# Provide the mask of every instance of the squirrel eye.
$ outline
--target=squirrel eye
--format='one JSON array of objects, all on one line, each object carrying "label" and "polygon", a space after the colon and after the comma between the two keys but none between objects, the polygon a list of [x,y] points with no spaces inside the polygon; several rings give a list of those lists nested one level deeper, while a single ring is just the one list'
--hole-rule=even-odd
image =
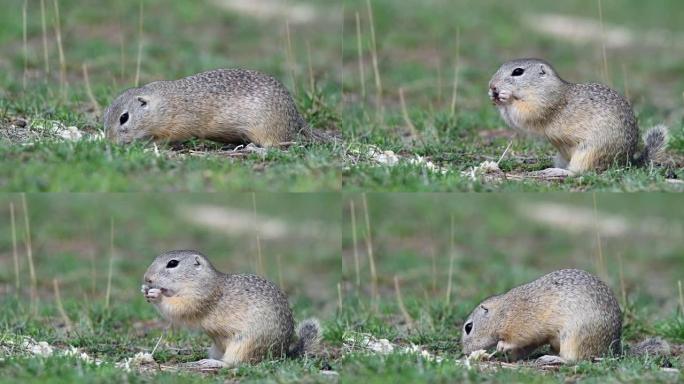
[{"label": "squirrel eye", "polygon": [[520,76],[524,73],[524,69],[522,68],[515,68],[512,73],[511,76]]},{"label": "squirrel eye", "polygon": [[178,260],[174,259],[172,259],[167,263],[166,268],[173,268],[177,267],[179,263]]},{"label": "squirrel eye", "polygon": [[128,120],[129,118],[129,114],[128,112],[124,112],[120,117],[119,121],[121,125],[125,124]]},{"label": "squirrel eye", "polygon": [[466,334],[470,334],[470,333],[472,330],[473,325],[472,321],[466,323],[464,329],[466,333]]}]

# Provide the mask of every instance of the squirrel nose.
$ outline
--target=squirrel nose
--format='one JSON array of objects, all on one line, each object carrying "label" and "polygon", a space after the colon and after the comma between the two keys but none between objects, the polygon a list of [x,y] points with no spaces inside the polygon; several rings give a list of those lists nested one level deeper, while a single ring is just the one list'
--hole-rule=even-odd
[{"label": "squirrel nose", "polygon": [[148,277],[144,277],[144,279],[145,283],[150,284],[152,284],[152,279]]},{"label": "squirrel nose", "polygon": [[492,92],[493,97],[496,98],[498,97],[498,90],[496,86],[492,85],[490,85],[490,89]]}]

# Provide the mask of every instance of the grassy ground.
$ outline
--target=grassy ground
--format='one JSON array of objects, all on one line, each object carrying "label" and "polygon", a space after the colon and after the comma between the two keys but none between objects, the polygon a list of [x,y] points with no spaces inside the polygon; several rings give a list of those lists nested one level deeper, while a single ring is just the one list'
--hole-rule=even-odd
[{"label": "grassy ground", "polygon": [[[647,381],[674,382],[681,380],[681,373],[662,372],[661,367],[672,365],[682,370],[682,358],[631,357],[546,371],[524,364],[512,369],[487,366],[470,370],[454,361],[462,357],[459,343],[464,319],[476,304],[486,297],[504,291],[556,269],[580,268],[603,275],[616,294],[624,313],[623,339],[628,344],[652,336],[660,336],[675,344],[684,342],[684,318],[678,305],[677,282],[681,281],[684,268],[681,213],[672,209],[683,202],[679,196],[596,194],[597,212],[594,220],[592,195],[545,195],[511,194],[455,196],[448,194],[367,194],[378,295],[373,301],[373,279],[367,251],[363,196],[348,194],[344,203],[343,252],[344,308],[337,320],[337,334],[371,333],[377,338],[386,338],[399,347],[414,344],[446,360],[441,363],[426,360],[410,354],[368,355],[361,348],[344,358],[339,369],[347,381],[382,382],[547,382],[643,382]],[[396,276],[408,317],[401,313],[394,281]],[[604,267],[598,268],[597,227],[599,231]],[[359,265],[358,286],[354,247],[354,227]],[[453,266],[450,277],[452,219],[453,223]],[[351,203],[354,207],[356,227],[352,226]]]},{"label": "grassy ground", "polygon": [[[445,174],[426,171],[424,166],[402,162],[396,167],[380,166],[368,159],[356,162],[342,171],[345,191],[488,191],[603,190],[607,191],[682,190],[682,183],[667,182],[668,178],[683,178],[684,153],[684,81],[681,76],[684,54],[681,48],[682,24],[674,15],[684,10],[681,3],[675,0],[658,2],[658,6],[640,1],[602,2],[608,76],[604,77],[601,33],[591,32],[587,26],[565,27],[558,22],[553,23],[553,31],[539,30],[546,15],[580,18],[580,22],[595,23],[599,30],[597,1],[565,1],[561,3],[536,0],[505,2],[490,0],[474,2],[437,0],[425,1],[372,0],[378,75],[374,71],[372,30],[365,0],[350,0],[345,8],[343,64],[345,110],[342,128],[351,146],[372,144],[410,158],[420,155],[449,170]],[[661,122],[668,125],[671,133],[670,152],[673,162],[671,169],[616,169],[599,175],[592,173],[563,182],[530,180],[489,182],[478,178],[474,180],[461,174],[486,160],[498,161],[513,136],[487,98],[487,82],[502,62],[515,57],[542,57],[552,62],[563,77],[574,82],[600,81],[609,84],[628,96],[634,106],[642,130]],[[515,173],[546,168],[552,165],[553,147],[541,139],[532,137],[517,137],[500,165],[503,171]],[[360,20],[362,60],[360,69],[356,23],[357,12]],[[451,108],[455,78],[457,89],[453,112]],[[406,107],[402,111],[401,89]],[[580,41],[570,40],[579,34]]]},{"label": "grassy ground", "polygon": [[[650,336],[660,336],[674,345],[684,344],[684,322],[676,288],[684,268],[681,213],[674,208],[683,203],[678,195],[598,194],[594,213],[592,195],[558,194],[543,196],[523,194],[467,195],[435,194],[367,194],[367,203],[376,278],[372,276],[368,260],[365,210],[362,195],[312,194],[255,194],[258,225],[254,225],[251,194],[29,194],[27,198],[37,285],[36,315],[31,313],[30,274],[24,251],[25,229],[20,195],[3,195],[0,201],[0,272],[0,381],[98,381],[221,382],[228,381],[315,382],[391,382],[578,381],[677,382],[682,374],[664,371],[663,367],[683,368],[681,357],[628,357],[543,371],[526,362],[510,369],[489,365],[473,369],[464,367],[459,342],[463,319],[479,300],[559,268],[582,268],[598,274],[614,289],[624,313],[623,339],[626,346]],[[203,358],[210,340],[198,332],[182,329],[168,330],[153,357],[166,370],[158,371],[155,365],[128,372],[116,365],[139,352],[151,352],[166,324],[138,292],[141,274],[155,255],[171,248],[200,248],[223,271],[259,271],[255,230],[259,233],[264,274],[285,288],[297,319],[318,316],[324,327],[324,352],[309,359],[272,361],[204,374],[183,370],[182,363]],[[97,365],[72,356],[35,357],[18,347],[26,336],[63,350],[72,346],[103,362]],[[20,290],[15,289],[9,204],[14,202],[19,244]],[[114,222],[114,252],[110,306],[106,307],[110,220]],[[396,350],[390,354],[371,353],[366,346],[369,336],[392,344]],[[56,277],[70,328],[58,309],[53,283]],[[401,351],[413,345],[432,357],[423,357]],[[395,277],[406,314],[399,308]],[[354,233],[359,263],[357,278]],[[333,369],[334,377],[320,372]],[[603,263],[598,262],[599,241]]]},{"label": "grassy ground", "polygon": [[[40,3],[29,0],[27,14],[27,64],[24,72],[24,47],[22,41],[22,1],[9,2],[0,18],[0,138],[0,188],[7,191],[210,191],[233,190],[317,191],[340,190],[341,176],[337,162],[339,149],[334,145],[318,145],[286,151],[269,151],[265,156],[254,154],[235,158],[216,151],[220,147],[195,143],[185,144],[184,151],[163,149],[156,157],[148,146],[117,146],[99,141],[64,142],[49,129],[56,123],[77,127],[81,132],[92,134],[102,130],[101,116],[87,96],[82,65],[87,64],[94,97],[102,110],[121,91],[134,85],[138,52],[139,0],[129,0],[85,7],[73,0],[60,0],[59,5],[61,32],[65,62],[65,87],[62,93],[59,55],[55,29],[54,1],[45,1],[49,73],[44,59]],[[312,15],[300,22],[297,16],[252,14],[229,7],[236,1],[223,0],[196,2],[150,0],[144,2],[143,37],[140,84],[160,79],[174,79],[212,68],[241,66],[261,70],[280,78],[295,95],[300,110],[311,124],[319,129],[339,129],[339,83],[341,19],[334,2],[300,2]],[[289,65],[285,21],[290,18],[292,59]],[[20,119],[28,122],[27,126],[17,130],[11,129]]]},{"label": "grassy ground", "polygon": [[[256,234],[253,225],[252,194],[199,195],[177,194],[158,195],[136,194],[29,194],[27,198],[38,295],[37,314],[31,312],[29,271],[23,246],[24,232],[23,209],[18,195],[0,195],[0,299],[0,382],[137,382],[155,380],[161,382],[222,382],[226,380],[256,381],[268,377],[287,381],[317,377],[325,359],[291,360],[271,362],[206,377],[200,374],[168,372],[153,376],[136,372],[127,373],[114,365],[142,351],[150,352],[166,326],[152,306],[145,302],[139,291],[143,272],[156,255],[169,249],[194,248],[204,252],[221,271],[253,272],[257,269]],[[330,210],[340,202],[336,195],[272,194],[255,194],[264,275],[282,286],[288,294],[297,320],[317,316],[327,330],[333,321],[336,283],[340,280],[340,209]],[[182,329],[169,330],[154,355],[157,362],[171,366],[205,357],[210,340],[199,332]],[[54,356],[47,358],[29,357],[17,347],[25,335],[59,348],[73,346],[104,363],[98,366],[75,357]],[[15,289],[9,205],[15,203],[20,262],[20,290]],[[109,254],[110,216],[114,223],[114,254],[111,283],[110,306],[106,307]],[[58,279],[64,309],[71,323],[70,331],[56,307],[53,278]]]}]

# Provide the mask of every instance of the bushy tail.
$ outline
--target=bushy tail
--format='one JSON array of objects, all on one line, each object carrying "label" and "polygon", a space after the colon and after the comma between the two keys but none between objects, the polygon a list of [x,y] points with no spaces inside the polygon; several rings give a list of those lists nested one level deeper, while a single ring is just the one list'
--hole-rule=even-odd
[{"label": "bushy tail", "polygon": [[659,337],[651,337],[631,346],[628,351],[628,354],[634,356],[669,356],[672,352],[672,346],[668,342],[663,339]]},{"label": "bushy tail", "polygon": [[643,139],[645,144],[644,150],[636,160],[637,165],[648,165],[652,163],[663,163],[666,161],[665,150],[667,145],[668,133],[667,127],[663,125],[657,125],[646,132]]},{"label": "bushy tail", "polygon": [[317,349],[321,338],[321,330],[319,322],[317,319],[311,318],[312,319],[307,319],[301,322],[297,328],[296,332],[297,336],[297,340],[291,348],[288,354],[291,357],[298,357],[300,356],[314,353]]}]

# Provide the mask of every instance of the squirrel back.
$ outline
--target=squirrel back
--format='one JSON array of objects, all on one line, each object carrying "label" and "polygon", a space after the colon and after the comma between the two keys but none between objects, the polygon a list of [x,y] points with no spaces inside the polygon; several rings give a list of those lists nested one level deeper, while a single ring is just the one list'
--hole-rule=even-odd
[{"label": "squirrel back", "polygon": [[495,347],[502,352],[510,352],[514,358],[524,357],[541,345],[548,344],[566,360],[578,360],[611,352],[617,353],[621,350],[620,343],[622,316],[618,303],[611,289],[597,277],[582,270],[566,269],[552,272],[526,284],[516,287],[505,293],[488,298],[475,308],[464,324],[462,339],[464,353],[468,354],[477,350]]},{"label": "squirrel back", "polygon": [[108,138],[119,143],[129,143],[135,140],[158,140],[175,142],[184,141],[194,137],[229,143],[243,143],[248,142],[267,147],[310,137],[323,138],[324,134],[316,135],[298,112],[295,101],[282,83],[273,77],[254,70],[237,68],[211,70],[176,80],[153,82],[139,87],[126,90],[115,99],[107,109],[104,116],[105,131]]}]

